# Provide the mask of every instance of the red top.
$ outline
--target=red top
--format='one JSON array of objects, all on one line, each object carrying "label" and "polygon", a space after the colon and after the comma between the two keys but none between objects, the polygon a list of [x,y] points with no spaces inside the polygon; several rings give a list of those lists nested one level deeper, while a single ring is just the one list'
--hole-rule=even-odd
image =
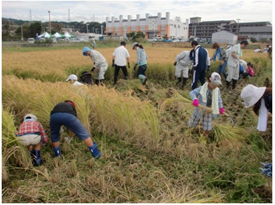
[{"label": "red top", "polygon": [[247,71],[246,72],[250,74],[252,75],[250,76],[254,76],[254,71],[252,67],[248,67]]},{"label": "red top", "polygon": [[19,136],[22,135],[31,133],[40,132],[42,139],[43,144],[46,144],[48,140],[48,136],[47,136],[43,127],[38,121],[28,120],[30,121],[26,121],[21,124],[19,128],[18,134]]}]

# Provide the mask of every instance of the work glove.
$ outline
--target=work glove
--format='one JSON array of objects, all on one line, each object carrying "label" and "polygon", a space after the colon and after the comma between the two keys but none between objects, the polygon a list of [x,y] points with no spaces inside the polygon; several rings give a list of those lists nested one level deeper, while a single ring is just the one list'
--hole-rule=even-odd
[{"label": "work glove", "polygon": [[95,67],[94,67],[91,69],[92,73],[95,69]]},{"label": "work glove", "polygon": [[64,138],[66,142],[70,143],[72,140],[72,138],[68,137],[66,137]]},{"label": "work glove", "polygon": [[137,64],[135,64],[134,69],[135,70],[136,70]]},{"label": "work glove", "polygon": [[175,67],[177,65],[177,61],[175,61],[174,64]]},{"label": "work glove", "polygon": [[130,63],[128,63],[128,68],[130,68]]},{"label": "work glove", "polygon": [[48,141],[48,138],[42,138],[42,145],[46,145]]},{"label": "work glove", "polygon": [[224,114],[225,113],[225,109],[224,108],[220,108],[220,114]]},{"label": "work glove", "polygon": [[199,106],[199,102],[198,99],[194,99],[193,104],[194,106],[198,107]]}]

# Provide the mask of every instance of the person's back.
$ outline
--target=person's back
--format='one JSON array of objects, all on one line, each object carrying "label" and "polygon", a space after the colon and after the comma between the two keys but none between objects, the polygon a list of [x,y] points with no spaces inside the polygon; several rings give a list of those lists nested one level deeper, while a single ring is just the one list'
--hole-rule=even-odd
[{"label": "person's back", "polygon": [[130,56],[129,55],[128,50],[123,46],[119,46],[121,47],[117,47],[114,52],[113,55],[114,57],[115,55],[115,64],[119,66],[126,66],[127,61],[126,58]]},{"label": "person's back", "polygon": [[200,46],[198,46],[195,50],[195,62],[194,67],[196,67],[197,71],[199,70],[201,71],[206,69],[207,68],[208,54],[205,48],[204,48]]},{"label": "person's back", "polygon": [[124,79],[127,80],[128,78],[128,72],[126,66],[126,64],[128,64],[128,68],[130,68],[130,63],[129,58],[130,56],[127,49],[125,48],[126,44],[123,40],[121,43],[121,46],[116,48],[113,53],[112,58],[112,67],[115,67],[114,78],[114,85],[116,84],[119,73],[119,71],[121,68],[124,75]]}]

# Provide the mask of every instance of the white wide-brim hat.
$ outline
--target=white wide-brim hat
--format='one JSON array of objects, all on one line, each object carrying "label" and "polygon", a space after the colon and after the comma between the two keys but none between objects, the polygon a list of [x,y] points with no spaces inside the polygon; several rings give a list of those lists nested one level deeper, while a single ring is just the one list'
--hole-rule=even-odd
[{"label": "white wide-brim hat", "polygon": [[75,80],[77,80],[77,76],[75,74],[71,74],[67,79],[66,81],[73,80],[77,81]]},{"label": "white wide-brim hat", "polygon": [[258,102],[260,100],[264,93],[266,89],[266,87],[257,87],[251,84],[245,86],[242,91],[240,95],[242,99],[246,109],[252,106]]}]

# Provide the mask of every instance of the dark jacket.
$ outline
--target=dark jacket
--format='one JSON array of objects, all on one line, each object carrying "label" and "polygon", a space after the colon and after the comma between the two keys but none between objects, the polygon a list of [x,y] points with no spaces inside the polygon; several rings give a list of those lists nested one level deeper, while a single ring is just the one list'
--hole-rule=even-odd
[{"label": "dark jacket", "polygon": [[73,115],[77,117],[77,114],[75,108],[69,103],[68,103],[63,102],[59,103],[55,106],[51,112],[50,116],[51,115],[55,113],[68,113]]},{"label": "dark jacket", "polygon": [[265,105],[268,111],[272,114],[272,95],[269,95],[264,97],[265,103]]},{"label": "dark jacket", "polygon": [[204,48],[199,45],[193,50],[195,51],[194,54],[194,69],[197,71],[204,71],[207,67],[208,66],[210,65],[209,56],[208,58],[208,53]]}]

